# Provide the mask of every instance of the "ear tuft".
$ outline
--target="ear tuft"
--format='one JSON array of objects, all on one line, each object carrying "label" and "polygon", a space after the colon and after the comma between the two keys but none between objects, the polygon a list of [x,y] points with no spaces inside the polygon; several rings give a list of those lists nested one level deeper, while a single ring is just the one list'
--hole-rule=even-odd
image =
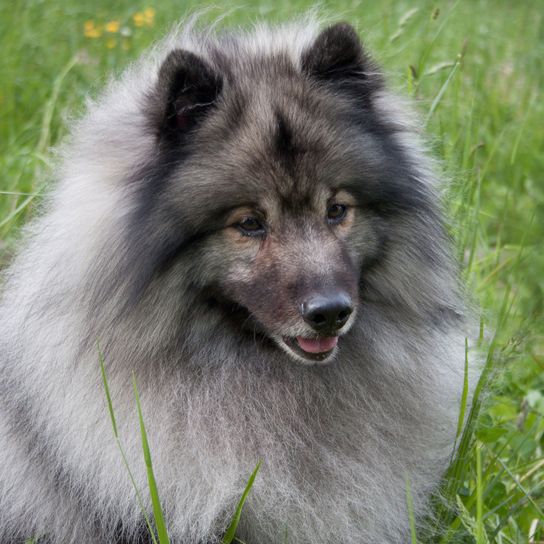
[{"label": "ear tuft", "polygon": [[323,30],[317,37],[314,42],[303,54],[301,61],[303,71],[310,76],[322,81],[335,82],[339,85],[353,83],[359,84],[358,88],[350,87],[358,93],[369,94],[378,88],[382,86],[382,79],[375,64],[366,54],[354,28],[349,23],[337,23]]},{"label": "ear tuft", "polygon": [[214,104],[222,90],[222,78],[205,60],[189,51],[177,49],[168,54],[159,71],[157,90],[159,118],[158,123],[160,132],[171,136],[182,135],[195,126]]}]

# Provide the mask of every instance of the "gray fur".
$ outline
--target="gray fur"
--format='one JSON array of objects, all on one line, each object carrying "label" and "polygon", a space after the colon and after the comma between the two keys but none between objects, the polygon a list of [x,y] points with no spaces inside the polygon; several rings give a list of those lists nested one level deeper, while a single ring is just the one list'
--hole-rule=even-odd
[{"label": "gray fur", "polygon": [[[386,90],[367,54],[353,60],[366,70],[364,96],[356,97],[327,83],[327,56],[306,58],[320,31],[311,18],[277,27],[258,26],[251,31],[223,34],[182,26],[107,88],[73,127],[70,140],[62,149],[57,181],[40,216],[28,225],[25,246],[6,273],[0,310],[1,417],[0,422],[0,542],[17,542],[34,535],[47,535],[52,543],[138,542],[142,516],[113,438],[98,366],[97,340],[103,349],[121,438],[140,489],[147,486],[131,383],[132,371],[137,377],[158,483],[173,543],[219,542],[256,461],[264,462],[243,513],[239,537],[249,544],[279,543],[308,544],[395,543],[409,541],[404,479],[410,478],[418,517],[423,516],[429,495],[435,491],[452,453],[462,387],[465,337],[472,336],[438,202],[439,185],[406,104]],[[303,365],[274,342],[283,336],[308,333],[294,308],[281,306],[285,293],[303,277],[316,278],[359,285],[357,308],[333,358],[324,364]],[[224,81],[208,113],[190,137],[188,157],[179,159],[175,142],[159,143],[165,96],[157,77],[164,60],[173,49],[191,52]],[[212,216],[218,206],[235,202],[243,196],[267,207],[271,223],[276,225],[274,251],[260,261],[255,247],[233,251]],[[328,187],[346,179],[366,192],[369,208],[358,208],[349,233],[335,236],[304,212],[285,211],[277,202],[326,198]],[[250,312],[239,328],[201,294],[214,287]],[[399,195],[399,210],[389,211],[387,202],[370,205],[376,194]]]}]

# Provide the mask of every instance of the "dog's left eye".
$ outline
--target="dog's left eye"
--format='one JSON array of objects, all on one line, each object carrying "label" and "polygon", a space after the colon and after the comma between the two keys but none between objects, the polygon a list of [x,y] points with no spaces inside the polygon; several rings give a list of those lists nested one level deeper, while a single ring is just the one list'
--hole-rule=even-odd
[{"label": "dog's left eye", "polygon": [[261,223],[257,218],[250,216],[246,217],[236,224],[236,226],[241,233],[246,236],[261,236],[265,234],[265,229]]},{"label": "dog's left eye", "polygon": [[337,224],[341,222],[345,218],[347,211],[347,207],[344,205],[335,203],[335,204],[330,205],[327,211],[327,220],[329,224]]}]

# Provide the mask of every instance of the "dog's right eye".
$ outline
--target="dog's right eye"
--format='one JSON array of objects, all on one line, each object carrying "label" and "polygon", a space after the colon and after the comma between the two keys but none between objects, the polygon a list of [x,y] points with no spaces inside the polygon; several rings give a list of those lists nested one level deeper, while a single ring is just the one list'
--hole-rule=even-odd
[{"label": "dog's right eye", "polygon": [[250,216],[246,217],[236,224],[236,226],[241,233],[246,236],[252,236],[254,237],[259,236],[263,236],[265,233],[265,229],[261,223],[257,218]]},{"label": "dog's right eye", "polygon": [[334,225],[338,224],[342,222],[346,216],[347,210],[347,206],[342,204],[334,204],[330,205],[327,211],[327,220],[329,224]]}]

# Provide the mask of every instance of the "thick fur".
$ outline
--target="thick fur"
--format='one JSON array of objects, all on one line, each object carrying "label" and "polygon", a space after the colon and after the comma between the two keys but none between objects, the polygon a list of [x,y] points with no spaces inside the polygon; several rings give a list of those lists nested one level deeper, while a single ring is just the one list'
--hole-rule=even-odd
[{"label": "thick fur", "polygon": [[[57,181],[40,215],[28,228],[25,246],[5,275],[0,315],[0,542],[14,543],[36,535],[53,544],[121,542],[147,542],[141,512],[114,439],[101,381],[97,341],[103,351],[121,440],[147,506],[146,477],[131,383],[132,372],[137,378],[159,488],[172,543],[219,543],[254,465],[262,459],[262,467],[243,512],[238,536],[249,544],[280,543],[321,544],[399,543],[409,539],[404,483],[409,478],[420,517],[452,454],[461,393],[468,323],[437,195],[439,184],[421,145],[417,127],[405,105],[385,89],[383,79],[348,25],[336,25],[320,33],[317,22],[307,19],[279,27],[258,26],[249,32],[218,33],[185,25],[115,80],[75,126],[62,152]],[[300,290],[317,278],[344,284],[357,300],[355,312],[333,358],[323,364],[306,365],[279,345],[281,335],[307,333],[295,310]],[[276,207],[276,230],[261,244],[254,245],[221,219],[243,199]],[[348,231],[334,231],[311,216],[307,202],[342,181],[356,204]]]}]

